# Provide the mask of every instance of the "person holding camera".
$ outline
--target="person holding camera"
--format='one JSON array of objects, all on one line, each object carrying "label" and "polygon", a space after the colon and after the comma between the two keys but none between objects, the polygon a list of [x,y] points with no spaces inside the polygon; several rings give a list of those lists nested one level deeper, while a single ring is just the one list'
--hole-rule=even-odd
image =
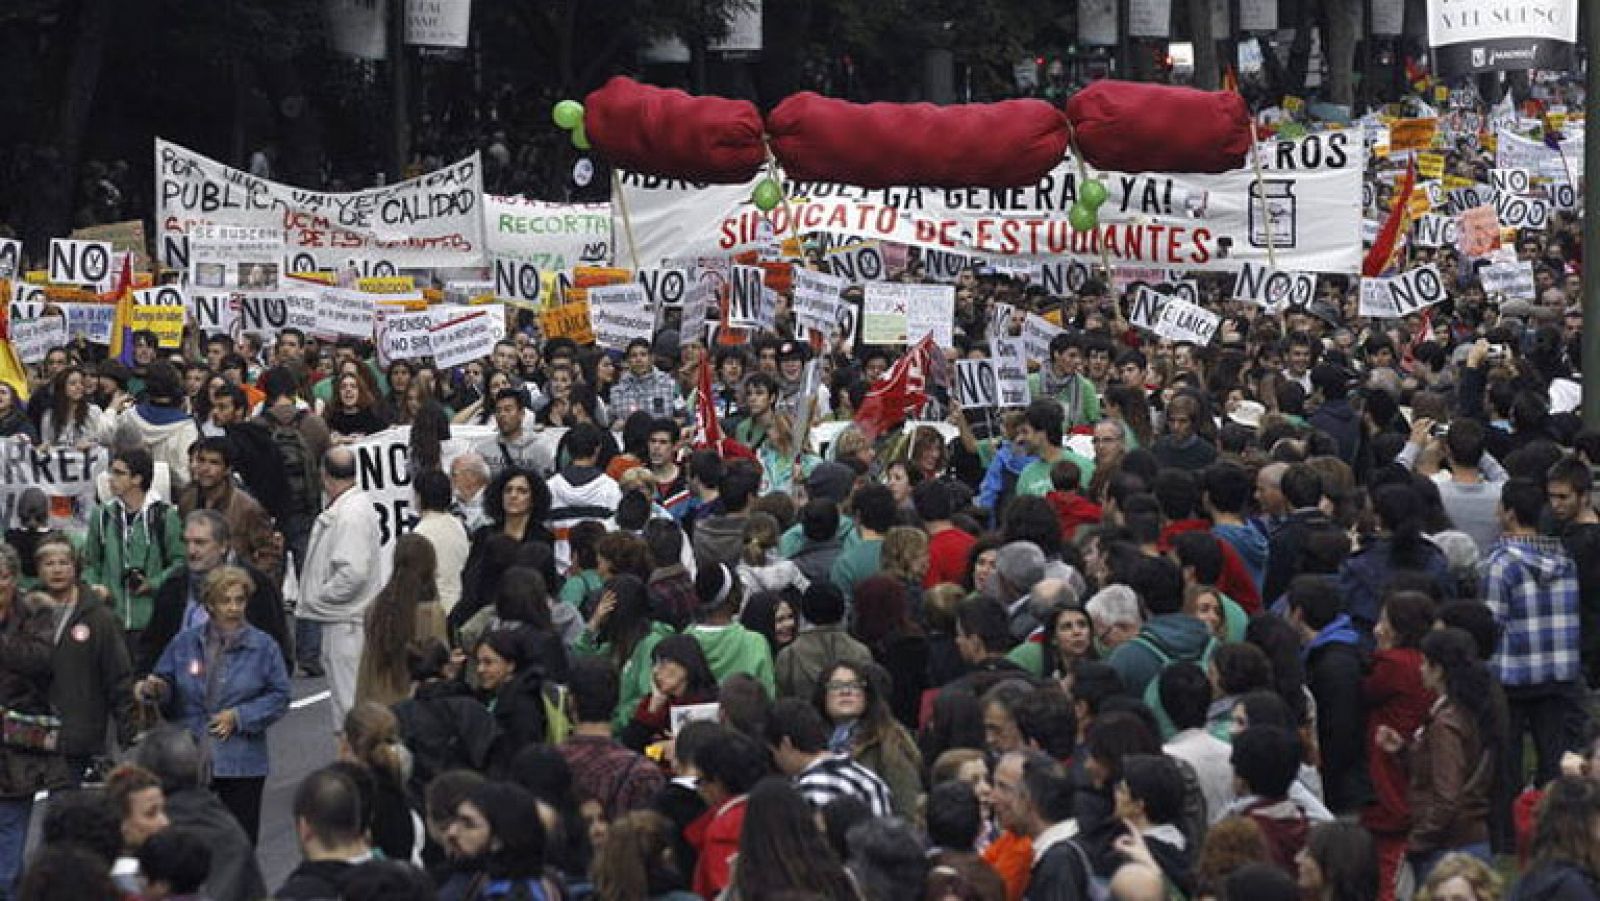
[{"label": "person holding camera", "polygon": [[107,589],[117,618],[127,636],[131,650],[138,648],[139,636],[151,618],[156,591],[166,579],[185,568],[185,549],[182,522],[175,505],[163,500],[150,490],[155,465],[150,451],[142,446],[117,450],[108,468],[112,500],[94,508],[83,548],[84,582]]}]

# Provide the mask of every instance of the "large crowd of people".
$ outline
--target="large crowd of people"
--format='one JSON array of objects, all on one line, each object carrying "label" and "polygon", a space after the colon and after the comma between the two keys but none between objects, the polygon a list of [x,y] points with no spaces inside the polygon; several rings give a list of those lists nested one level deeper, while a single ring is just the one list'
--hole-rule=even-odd
[{"label": "large crowd of people", "polygon": [[[997,303],[1062,327],[1033,368],[1027,405],[965,409],[946,383],[915,411],[875,403],[906,349],[807,341],[780,297],[774,329],[707,347],[704,328],[679,322],[618,352],[544,336],[522,315],[488,358],[444,371],[421,359],[380,364],[370,343],[285,330],[270,336],[195,335],[176,353],[138,332],[131,367],[82,342],[51,350],[27,386],[0,385],[0,438],[44,448],[107,449],[100,498],[75,530],[51,530],[51,499],[29,488],[0,547],[0,896],[26,898],[402,899],[800,899],[1042,901],[1183,898],[1478,901],[1600,898],[1600,734],[1589,725],[1589,686],[1600,681],[1600,522],[1592,493],[1600,436],[1577,419],[1582,255],[1572,215],[1519,235],[1515,250],[1536,271],[1536,301],[1499,302],[1452,247],[1432,252],[1450,291],[1424,322],[1361,319],[1356,280],[1323,276],[1315,302],[1276,313],[1231,300],[1228,276],[1201,276],[1200,301],[1224,317],[1212,344],[1174,343],[1128,325],[1125,285],[1094,278],[1062,297],[976,262],[958,274],[951,360],[986,356]],[[339,757],[298,782],[291,815],[303,860],[280,885],[266,885],[255,855],[272,761],[267,737],[294,691],[324,677]],[[414,519],[396,536],[364,487],[354,444],[404,425]],[[1455,171],[1481,176],[1488,160],[1458,149]],[[927,277],[914,250],[901,279]]]}]

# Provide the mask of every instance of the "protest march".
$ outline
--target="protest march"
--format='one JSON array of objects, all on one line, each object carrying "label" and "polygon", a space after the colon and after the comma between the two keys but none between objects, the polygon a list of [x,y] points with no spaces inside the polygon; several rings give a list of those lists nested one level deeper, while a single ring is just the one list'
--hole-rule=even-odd
[{"label": "protest march", "polygon": [[[521,193],[505,139],[433,145],[398,177],[294,179],[217,138],[152,133],[144,187],[121,170],[84,189],[148,202],[94,207],[61,234],[0,232],[0,899],[256,899],[1020,901],[1484,901],[1600,898],[1600,422],[1584,395],[1586,78],[1576,0],[1429,0],[1419,53],[1401,54],[1401,14],[1372,7],[1363,34],[1391,36],[1397,80],[1339,104],[1333,78],[1301,95],[1267,91],[1277,4],[1234,0],[1203,31],[1224,47],[1222,90],[1200,90],[1194,44],[1172,44],[1155,78],[1025,63],[993,102],[867,104],[849,90],[738,96],[662,87],[625,66],[591,66],[532,126],[571,150],[583,196]],[[397,16],[407,46],[441,48],[412,62],[420,83],[481,51],[469,0],[411,0]],[[1099,48],[1169,36],[1171,3],[1081,1],[1077,34]],[[329,2],[338,53],[388,67],[346,40],[388,14]],[[712,43],[736,55],[780,13],[759,4]],[[1326,23],[1313,53],[1335,53]]]}]

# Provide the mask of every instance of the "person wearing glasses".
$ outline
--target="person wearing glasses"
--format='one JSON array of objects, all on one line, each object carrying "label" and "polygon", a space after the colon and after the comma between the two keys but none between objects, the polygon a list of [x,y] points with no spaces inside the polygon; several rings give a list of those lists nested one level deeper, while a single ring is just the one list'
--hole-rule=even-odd
[{"label": "person wearing glasses", "polygon": [[143,447],[122,448],[114,454],[109,469],[112,500],[94,508],[83,548],[84,582],[105,588],[132,650],[139,647],[139,637],[151,618],[158,586],[185,568],[185,547],[182,521],[175,506],[150,491],[155,467],[151,452]]}]

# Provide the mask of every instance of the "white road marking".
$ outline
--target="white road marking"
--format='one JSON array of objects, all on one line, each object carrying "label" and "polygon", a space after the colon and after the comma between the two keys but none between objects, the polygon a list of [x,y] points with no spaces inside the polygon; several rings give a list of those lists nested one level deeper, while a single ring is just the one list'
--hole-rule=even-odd
[{"label": "white road marking", "polygon": [[332,696],[330,690],[324,690],[291,702],[289,706],[290,710],[298,710],[321,702],[327,700]]}]

